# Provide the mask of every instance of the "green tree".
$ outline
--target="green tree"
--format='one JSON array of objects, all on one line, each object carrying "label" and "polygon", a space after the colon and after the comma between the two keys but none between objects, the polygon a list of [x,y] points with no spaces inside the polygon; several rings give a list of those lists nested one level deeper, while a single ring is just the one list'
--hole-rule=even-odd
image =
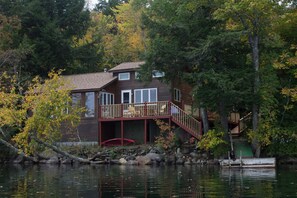
[{"label": "green tree", "polygon": [[[69,84],[62,79],[59,74],[53,72],[49,74],[49,78],[42,82],[39,78],[35,78],[24,96],[19,94],[16,86],[15,85],[15,78],[8,77],[5,73],[2,75],[0,87],[1,87],[0,94],[1,101],[0,106],[0,127],[1,131],[0,138],[0,142],[12,150],[20,154],[29,156],[39,151],[44,145],[48,146],[59,140],[61,137],[61,126],[65,127],[69,130],[76,128],[80,120],[80,116],[83,109],[71,105],[70,89]],[[13,142],[17,143],[19,149],[15,148]],[[14,134],[10,133],[14,129]],[[12,135],[14,137],[10,139]]]},{"label": "green tree", "polygon": [[[150,74],[155,69],[163,71],[167,74],[165,76],[169,82],[178,77],[189,82],[194,88],[194,95],[198,106],[207,108],[213,111],[219,112],[222,126],[225,132],[225,139],[227,139],[228,123],[227,119],[229,112],[243,105],[245,97],[250,93],[248,77],[250,73],[249,69],[244,67],[247,61],[245,53],[247,48],[241,45],[240,31],[232,31],[225,28],[225,21],[216,19],[213,16],[214,11],[221,5],[214,1],[185,1],[181,2],[172,0],[162,0],[164,1],[153,2],[148,8],[147,14],[144,18],[144,23],[149,31],[150,43],[146,58],[146,65],[143,66],[144,73]],[[206,122],[204,121],[204,127]]]},{"label": "green tree", "polygon": [[2,0],[0,3],[0,10],[7,16],[17,16],[21,22],[21,26],[18,37],[15,40],[18,48],[22,46],[30,50],[27,51],[25,58],[23,61],[22,70],[33,75],[37,75],[46,76],[51,69],[56,68],[66,69],[66,72],[70,73],[75,72],[75,68],[72,68],[73,62],[75,61],[78,54],[74,44],[74,38],[79,38],[83,37],[89,25],[89,11],[84,8],[85,4],[85,0],[60,0],[56,1],[52,0],[48,1],[44,0],[14,1]]}]

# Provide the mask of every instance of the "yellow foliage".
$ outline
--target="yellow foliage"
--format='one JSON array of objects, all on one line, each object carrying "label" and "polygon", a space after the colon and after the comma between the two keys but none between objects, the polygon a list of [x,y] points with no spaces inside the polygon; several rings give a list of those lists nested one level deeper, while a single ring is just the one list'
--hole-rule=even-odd
[{"label": "yellow foliage", "polygon": [[[61,71],[57,72],[50,72],[47,79],[43,81],[43,80],[37,77],[33,79],[31,84],[26,92],[24,96],[23,96],[16,92],[16,88],[13,83],[9,83],[9,87],[5,86],[4,83],[1,83],[0,101],[0,127],[8,126],[11,127],[18,127],[20,132],[12,138],[26,154],[34,153],[39,148],[37,143],[30,139],[31,136],[35,136],[44,142],[51,143],[58,141],[61,137],[61,125],[64,124],[75,129],[80,121],[80,116],[83,109],[71,105],[71,101],[70,92],[65,83],[67,83],[60,77]],[[4,74],[2,78],[8,79]],[[9,82],[14,82],[13,78]]]}]

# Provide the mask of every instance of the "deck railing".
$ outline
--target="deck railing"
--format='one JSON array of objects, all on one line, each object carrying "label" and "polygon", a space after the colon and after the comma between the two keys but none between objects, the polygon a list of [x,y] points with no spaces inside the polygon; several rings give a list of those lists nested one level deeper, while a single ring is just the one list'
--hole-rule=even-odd
[{"label": "deck railing", "polygon": [[181,109],[176,105],[168,101],[159,101],[161,102],[139,103],[123,104],[101,105],[99,108],[99,118],[102,119],[126,118],[128,119],[139,118],[147,118],[151,117],[152,118],[165,117],[170,116],[174,122],[194,136],[194,137],[199,138],[201,134],[201,123]]},{"label": "deck railing", "polygon": [[105,105],[101,105],[99,108],[99,118],[107,119],[116,118],[135,118],[140,117],[138,118],[145,117],[168,116],[170,115],[170,114],[168,110],[170,105],[171,104],[167,101],[163,101],[159,102],[141,103],[120,104]]},{"label": "deck railing", "polygon": [[239,129],[239,133],[240,133],[247,129],[248,128],[248,124],[251,120],[251,116],[252,114],[251,112],[249,113],[243,117],[239,119],[239,125],[238,123]]},{"label": "deck railing", "polygon": [[201,134],[201,123],[195,119],[190,115],[185,112],[176,105],[172,103],[171,104],[171,111],[172,120],[190,133],[195,137],[198,138],[200,138]]}]

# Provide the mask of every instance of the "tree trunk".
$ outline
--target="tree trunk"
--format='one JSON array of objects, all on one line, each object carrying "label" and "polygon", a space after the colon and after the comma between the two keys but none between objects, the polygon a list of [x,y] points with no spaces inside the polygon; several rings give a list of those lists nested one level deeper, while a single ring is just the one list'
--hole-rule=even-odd
[{"label": "tree trunk", "polygon": [[19,149],[18,149],[8,142],[0,138],[0,143],[1,143],[7,147],[13,152],[23,157],[28,160],[35,162],[37,162],[37,160],[33,157],[27,156]]},{"label": "tree trunk", "polygon": [[[254,99],[255,99],[257,100],[259,92],[260,86],[259,66],[259,38],[257,34],[253,34],[255,35],[249,35],[249,40],[252,50],[252,55],[254,71],[254,81],[253,85],[254,85],[253,89]],[[256,101],[254,100],[252,110],[252,123],[253,131],[255,131],[258,129],[259,115],[259,108],[258,101]],[[261,148],[258,140],[254,139],[252,142],[254,152],[256,157],[259,157],[260,155],[260,150]]]},{"label": "tree trunk", "polygon": [[203,134],[206,134],[207,133],[209,129],[209,125],[207,111],[205,107],[200,107],[200,113],[202,121],[203,127]]},{"label": "tree trunk", "polygon": [[230,141],[228,131],[229,130],[228,123],[228,118],[227,113],[225,108],[225,104],[223,100],[222,99],[219,103],[219,108],[220,120],[222,127],[224,131],[224,140],[228,142]]},{"label": "tree trunk", "polygon": [[58,153],[73,160],[77,161],[81,163],[89,164],[90,162],[90,160],[81,158],[79,157],[77,157],[61,150],[55,146],[42,141],[39,139],[33,136],[30,137],[39,143],[51,149],[57,153]]}]

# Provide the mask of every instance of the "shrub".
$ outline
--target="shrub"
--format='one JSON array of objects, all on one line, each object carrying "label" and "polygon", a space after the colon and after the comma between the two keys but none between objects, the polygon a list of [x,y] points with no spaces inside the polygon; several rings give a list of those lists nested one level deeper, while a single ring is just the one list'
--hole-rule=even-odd
[{"label": "shrub", "polygon": [[165,150],[167,150],[176,146],[178,141],[177,137],[176,136],[172,130],[175,128],[171,126],[167,123],[161,120],[156,120],[155,119],[156,123],[160,129],[160,135],[156,137],[155,143],[160,147],[164,149]]},{"label": "shrub", "polygon": [[222,132],[218,132],[214,130],[210,130],[205,134],[203,135],[201,139],[198,143],[197,145],[199,149],[209,152],[213,153],[215,157],[217,157],[223,154],[228,150],[227,143],[224,139],[223,141],[224,133]]}]

